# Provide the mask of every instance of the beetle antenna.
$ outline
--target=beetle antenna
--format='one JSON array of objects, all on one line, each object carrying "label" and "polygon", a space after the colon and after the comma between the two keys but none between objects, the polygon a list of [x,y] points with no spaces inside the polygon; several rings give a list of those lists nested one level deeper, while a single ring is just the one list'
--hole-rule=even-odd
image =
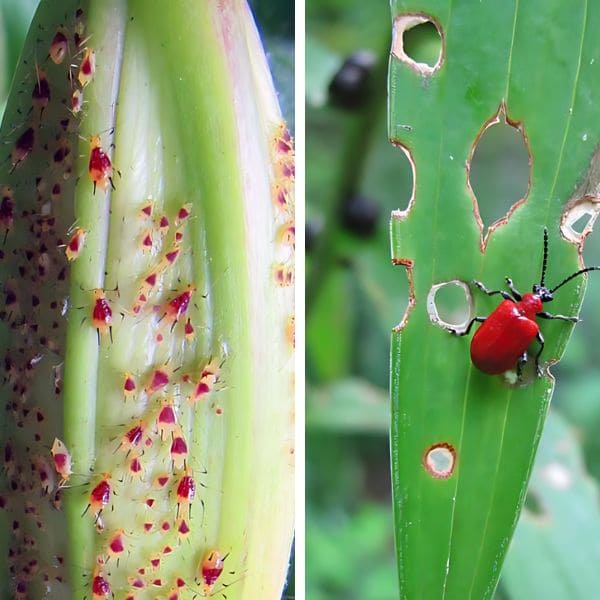
[{"label": "beetle antenna", "polygon": [[600,266],[594,266],[592,267],[588,267],[580,270],[574,273],[565,279],[556,286],[550,290],[550,294],[554,293],[558,289],[571,280],[576,277],[584,273],[591,271],[595,271],[600,270]]},{"label": "beetle antenna", "polygon": [[547,266],[548,252],[548,232],[547,227],[544,227],[543,257],[542,272],[541,276],[540,287],[544,287]]}]

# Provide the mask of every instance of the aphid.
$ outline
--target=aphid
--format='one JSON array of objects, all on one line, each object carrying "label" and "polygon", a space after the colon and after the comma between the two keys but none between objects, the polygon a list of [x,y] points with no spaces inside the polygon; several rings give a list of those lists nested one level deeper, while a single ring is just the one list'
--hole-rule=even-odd
[{"label": "aphid", "polygon": [[101,146],[100,137],[96,135],[91,137],[90,145],[89,176],[93,183],[94,194],[98,185],[102,191],[106,191],[109,184],[115,189],[112,179],[113,170],[111,161],[109,157],[105,152]]},{"label": "aphid", "polygon": [[194,339],[195,333],[195,331],[192,323],[191,322],[190,318],[188,318],[185,324],[184,329],[184,334],[186,338],[187,341],[190,342]]},{"label": "aphid", "polygon": [[71,98],[71,110],[74,115],[79,113],[82,109],[83,105],[83,94],[82,90],[77,89],[72,92]]},{"label": "aphid", "polygon": [[288,221],[279,228],[276,239],[278,243],[289,246],[295,249],[295,225],[293,221]]},{"label": "aphid", "polygon": [[77,228],[70,239],[66,246],[65,251],[66,256],[68,261],[72,261],[78,258],[80,254],[83,249],[87,232],[84,228]]},{"label": "aphid", "polygon": [[140,421],[125,433],[121,441],[120,448],[125,450],[129,453],[133,449],[139,445],[142,439],[145,428],[144,421]]},{"label": "aphid", "polygon": [[143,252],[148,252],[152,250],[153,246],[152,231],[149,229],[142,233],[141,240],[141,247]]},{"label": "aphid", "polygon": [[99,289],[94,289],[94,304],[92,312],[92,323],[98,334],[98,341],[100,344],[100,335],[105,335],[108,330],[112,343],[112,310],[103,290]]},{"label": "aphid", "polygon": [[285,324],[285,336],[293,350],[295,347],[295,315],[291,315],[287,317]]},{"label": "aphid", "polygon": [[90,493],[89,498],[89,503],[84,514],[90,507],[97,521],[102,511],[110,501],[111,487],[109,482],[110,478],[110,474],[104,473],[99,483],[97,483]]},{"label": "aphid", "polygon": [[134,378],[131,373],[127,372],[125,375],[123,386],[123,391],[126,399],[130,398],[135,393],[136,389],[136,383]]},{"label": "aphid", "polygon": [[179,430],[173,438],[171,445],[170,452],[174,468],[178,470],[183,469],[188,453],[188,447],[181,431]]},{"label": "aphid", "polygon": [[152,216],[153,211],[154,207],[154,202],[152,201],[148,201],[142,208],[140,212],[140,216],[144,218],[148,218]]},{"label": "aphid", "polygon": [[95,53],[93,49],[88,47],[85,48],[78,75],[79,82],[83,88],[89,84],[93,77],[95,73]]},{"label": "aphid", "polygon": [[185,314],[191,299],[192,295],[195,291],[195,287],[190,285],[185,291],[179,294],[165,305],[165,312],[163,316],[166,316],[168,320],[174,324]]},{"label": "aphid", "polygon": [[44,110],[47,107],[51,97],[50,87],[46,76],[44,72],[36,68],[37,79],[32,92],[32,104],[40,110],[40,118]]},{"label": "aphid", "polygon": [[177,496],[177,518],[179,515],[179,511],[182,505],[185,506],[190,506],[194,499],[196,490],[196,486],[195,481],[191,474],[191,470],[187,469],[182,477],[179,481],[176,492]]},{"label": "aphid", "polygon": [[101,571],[97,568],[94,574],[92,582],[92,588],[93,600],[100,600],[105,599],[109,597],[111,593],[111,589],[110,585],[106,579]]},{"label": "aphid", "polygon": [[211,359],[204,367],[201,373],[199,381],[195,386],[191,398],[188,399],[193,403],[194,403],[204,399],[212,392],[216,384],[219,380],[221,364],[220,365],[216,359]]},{"label": "aphid", "polygon": [[56,33],[51,43],[49,51],[49,56],[54,63],[58,65],[62,63],[68,51],[68,39],[63,30],[59,29]]},{"label": "aphid", "polygon": [[187,521],[184,517],[180,517],[177,521],[175,525],[175,529],[180,539],[185,539],[189,535],[191,530]]},{"label": "aphid", "polygon": [[283,263],[277,263],[273,268],[274,279],[277,287],[288,287],[293,285],[294,281],[294,270],[293,266],[290,266]]},{"label": "aphid", "polygon": [[107,548],[109,557],[119,557],[125,550],[125,546],[124,529],[118,529],[112,536],[109,540]]},{"label": "aphid", "polygon": [[224,568],[224,562],[228,555],[222,556],[218,549],[210,549],[204,556],[200,564],[199,569],[203,594],[207,596],[211,595],[215,585],[222,573]]},{"label": "aphid", "polygon": [[554,292],[577,276],[590,271],[600,270],[598,266],[583,268],[567,277],[557,285],[550,289],[546,287],[545,282],[548,254],[548,230],[544,227],[543,263],[540,283],[533,285],[532,293],[520,294],[515,288],[511,279],[507,277],[506,282],[510,292],[499,290],[490,291],[479,281],[474,282],[480,290],[489,295],[501,295],[504,299],[488,317],[476,317],[471,320],[466,329],[462,332],[449,328],[450,333],[457,335],[467,335],[475,322],[483,323],[475,333],[471,342],[470,351],[472,362],[480,370],[488,374],[501,374],[516,367],[518,380],[521,380],[522,370],[528,359],[527,349],[535,338],[540,346],[534,358],[537,375],[541,377],[543,372],[539,364],[540,357],[544,347],[544,339],[535,318],[555,319],[577,323],[579,319],[574,316],[554,315],[543,311],[543,304],[552,301]]},{"label": "aphid", "polygon": [[150,395],[158,391],[167,386],[170,380],[170,376],[168,372],[164,369],[155,369],[152,374],[148,383],[145,388],[146,393]]},{"label": "aphid", "polygon": [[177,428],[177,424],[175,411],[172,399],[168,399],[163,402],[157,417],[157,426],[161,439],[163,439],[164,434],[174,432]]},{"label": "aphid", "polygon": [[0,208],[0,225],[5,231],[5,240],[8,233],[12,228],[14,223],[14,214],[15,204],[12,189],[7,186],[3,186],[0,191],[1,195]]},{"label": "aphid", "polygon": [[61,478],[60,486],[64,485],[69,479],[72,472],[72,465],[70,453],[69,453],[65,444],[57,438],[55,438],[51,451],[55,469]]},{"label": "aphid", "polygon": [[32,153],[35,140],[35,134],[33,128],[29,127],[16,141],[11,156],[12,171]]},{"label": "aphid", "polygon": [[180,208],[177,214],[176,220],[175,222],[177,226],[184,221],[190,216],[192,207],[192,203],[187,203]]}]

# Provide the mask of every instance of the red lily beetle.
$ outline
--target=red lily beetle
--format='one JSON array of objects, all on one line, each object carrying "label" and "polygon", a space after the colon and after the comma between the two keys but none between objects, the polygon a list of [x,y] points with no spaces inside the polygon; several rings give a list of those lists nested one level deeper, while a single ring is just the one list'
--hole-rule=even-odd
[{"label": "red lily beetle", "polygon": [[576,316],[553,315],[543,310],[543,304],[552,301],[554,292],[574,278],[589,271],[600,270],[598,266],[584,268],[570,275],[557,285],[550,289],[545,286],[548,252],[548,230],[544,227],[543,264],[540,284],[533,284],[532,293],[520,294],[515,288],[511,279],[506,276],[506,282],[510,292],[502,290],[488,290],[480,281],[473,281],[480,290],[489,295],[501,295],[504,299],[488,317],[476,317],[471,320],[465,330],[460,332],[449,328],[450,333],[460,336],[468,334],[475,322],[482,323],[472,338],[470,349],[471,360],[478,369],[487,374],[501,374],[516,367],[517,377],[521,379],[523,367],[528,359],[527,350],[535,338],[540,346],[534,358],[537,376],[542,376],[539,360],[544,347],[544,340],[535,317],[563,320],[576,323],[580,320]]}]

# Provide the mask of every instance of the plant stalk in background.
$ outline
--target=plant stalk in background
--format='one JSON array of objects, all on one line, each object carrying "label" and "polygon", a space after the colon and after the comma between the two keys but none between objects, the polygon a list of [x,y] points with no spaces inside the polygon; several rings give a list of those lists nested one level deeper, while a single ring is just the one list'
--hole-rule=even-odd
[{"label": "plant stalk in background", "polygon": [[279,598],[285,580],[293,526],[293,147],[279,110],[263,52],[249,9],[243,1],[90,1],[41,4],[30,31],[0,130],[7,156],[0,168],[3,302],[1,330],[6,415],[1,431],[5,459],[0,490],[2,535],[9,550],[0,557],[0,595],[11,598],[189,598],[227,593],[228,599]]}]

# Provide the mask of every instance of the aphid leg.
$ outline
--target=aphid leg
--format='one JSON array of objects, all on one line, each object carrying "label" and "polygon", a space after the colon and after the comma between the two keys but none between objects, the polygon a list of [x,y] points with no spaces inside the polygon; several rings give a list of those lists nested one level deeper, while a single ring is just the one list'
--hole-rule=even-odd
[{"label": "aphid leg", "polygon": [[521,301],[522,297],[520,293],[518,292],[514,286],[512,279],[510,277],[506,277],[505,280],[507,285],[511,292],[513,296],[517,301]]},{"label": "aphid leg", "polygon": [[579,318],[574,316],[554,315],[544,311],[536,314],[538,316],[545,319],[556,319],[576,323],[580,322]]},{"label": "aphid leg", "polygon": [[[517,381],[521,382],[522,378],[522,374],[523,368],[527,362],[528,360],[528,355],[526,351],[519,357],[519,358],[517,362],[516,369],[517,377]],[[536,359],[537,361],[537,356]]]},{"label": "aphid leg", "polygon": [[460,332],[455,329],[451,328],[447,328],[448,332],[454,335],[459,336],[463,336],[468,335],[472,327],[475,322],[482,323],[486,320],[486,317],[474,317],[469,323],[466,329]]},{"label": "aphid leg", "polygon": [[117,189],[115,188],[112,177],[110,177],[108,178],[112,189],[113,189],[113,191]]},{"label": "aphid leg", "polygon": [[537,332],[536,338],[540,345],[540,347],[535,357],[535,363],[536,373],[538,377],[543,377],[543,371],[539,364],[539,360],[543,350],[544,346],[544,339],[540,331]]},{"label": "aphid leg", "polygon": [[95,196],[96,190],[96,181],[94,181],[93,184],[93,193]]},{"label": "aphid leg", "polygon": [[494,295],[499,294],[505,299],[510,300],[514,302],[515,300],[509,293],[503,290],[490,290],[484,286],[482,282],[474,280],[473,282],[476,287],[486,294],[490,296]]}]

